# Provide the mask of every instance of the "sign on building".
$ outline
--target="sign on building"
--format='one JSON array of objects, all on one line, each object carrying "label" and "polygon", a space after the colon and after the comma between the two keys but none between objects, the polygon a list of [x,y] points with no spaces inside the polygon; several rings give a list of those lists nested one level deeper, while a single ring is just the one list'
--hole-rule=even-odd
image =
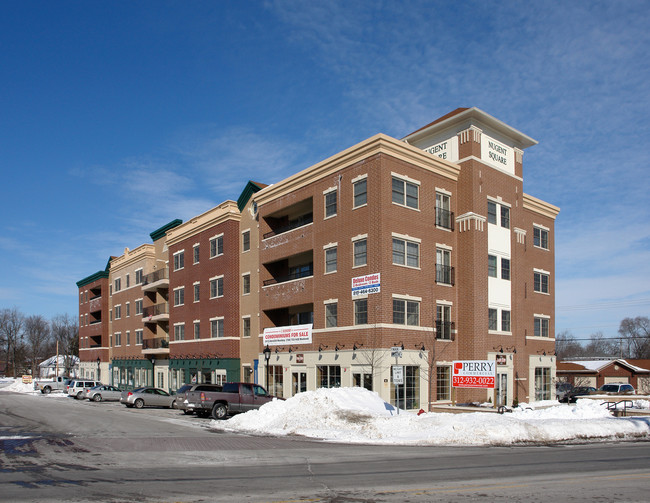
[{"label": "sign on building", "polygon": [[264,329],[263,338],[263,344],[271,346],[277,345],[310,344],[312,341],[312,324],[305,324],[303,325],[297,325],[278,327],[273,327]]},{"label": "sign on building", "polygon": [[495,373],[496,365],[494,360],[472,360],[470,361],[453,361],[452,386],[462,388],[478,388],[495,389]]},{"label": "sign on building", "polygon": [[363,276],[352,278],[352,297],[363,295],[378,293],[380,292],[380,273],[376,273]]}]

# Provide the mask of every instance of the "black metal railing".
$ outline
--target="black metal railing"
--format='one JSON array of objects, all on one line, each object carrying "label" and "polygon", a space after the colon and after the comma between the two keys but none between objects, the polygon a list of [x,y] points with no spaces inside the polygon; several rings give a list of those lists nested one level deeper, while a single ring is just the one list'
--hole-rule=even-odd
[{"label": "black metal railing", "polygon": [[454,213],[448,210],[443,209],[436,206],[436,225],[443,228],[449,229],[453,231],[454,229],[453,224],[454,226]]},{"label": "black metal railing", "polygon": [[286,225],[276,228],[271,231],[264,234],[264,240],[275,235],[284,233],[297,228],[313,223],[313,215],[311,212],[310,214],[302,216],[294,220],[289,221]]},{"label": "black metal railing", "polygon": [[263,282],[264,286],[268,286],[274,284],[282,283],[302,278],[309,277],[313,276],[313,264],[309,264],[308,266],[302,267],[288,275],[272,278]]},{"label": "black metal railing", "polygon": [[436,338],[443,340],[454,340],[453,335],[453,331],[455,327],[454,322],[443,321],[441,320],[436,320],[435,324],[436,326]]},{"label": "black metal railing", "polygon": [[148,274],[143,277],[142,285],[151,284],[164,279],[169,279],[169,272],[168,268],[164,268],[153,272]]},{"label": "black metal railing", "polygon": [[143,318],[147,318],[163,314],[169,314],[169,303],[160,303],[162,304],[157,304],[153,306],[144,307],[142,313]]},{"label": "black metal railing", "polygon": [[439,264],[436,264],[436,282],[449,285],[455,285],[455,269],[451,266],[447,266]]},{"label": "black metal railing", "polygon": [[162,338],[156,338],[144,339],[142,342],[142,349],[164,349],[169,347],[169,340],[166,336]]}]

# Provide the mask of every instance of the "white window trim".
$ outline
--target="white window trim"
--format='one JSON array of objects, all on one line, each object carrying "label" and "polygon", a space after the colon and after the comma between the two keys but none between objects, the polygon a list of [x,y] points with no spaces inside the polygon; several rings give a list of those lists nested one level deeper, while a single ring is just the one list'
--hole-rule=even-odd
[{"label": "white window trim", "polygon": [[550,320],[551,318],[551,316],[542,314],[533,314],[534,318],[542,318]]},{"label": "white window trim", "polygon": [[[209,250],[211,253],[211,244],[212,240],[216,240],[220,237],[224,238],[225,233],[220,233],[218,234],[213,236],[208,239],[209,246],[210,250]],[[218,253],[218,249],[217,248],[217,252],[215,255],[208,257],[211,259],[224,255],[224,253]]]},{"label": "white window trim", "polygon": [[533,270],[535,273],[539,273],[549,275],[550,277],[550,272],[542,269],[533,268]]},{"label": "white window trim", "polygon": [[453,251],[453,247],[445,244],[440,243],[436,243],[436,248],[443,249],[443,250],[452,252]]},{"label": "white window trim", "polygon": [[452,192],[449,191],[445,189],[439,187],[435,187],[435,192],[438,193],[449,196],[450,197],[452,196]]},{"label": "white window trim", "polygon": [[545,226],[541,224],[538,224],[533,222],[533,226],[535,229],[535,227],[545,231],[550,232],[550,228]]},{"label": "white window trim", "polygon": [[[176,256],[182,254],[184,255],[185,249],[181,249],[176,252],[173,253],[173,261],[171,262],[175,262],[175,260]],[[184,260],[183,263],[183,267],[179,267],[177,270],[175,267],[174,271],[176,271],[184,269]]]},{"label": "white window trim", "polygon": [[436,305],[453,306],[453,302],[452,301],[442,300],[436,300]]},{"label": "white window trim", "polygon": [[338,303],[338,299],[328,299],[323,301],[323,304],[329,304]]},{"label": "white window trim", "polygon": [[391,235],[394,238],[402,239],[407,241],[414,242],[420,244],[422,243],[422,239],[413,237],[408,235],[401,234],[393,232]]},{"label": "white window trim", "polygon": [[512,208],[512,205],[504,201],[501,196],[494,197],[492,196],[487,196],[487,199],[497,204],[508,207],[508,208]]},{"label": "white window trim", "polygon": [[354,242],[363,239],[367,239],[368,235],[369,234],[361,234],[356,236],[355,236],[351,238],[351,242]]},{"label": "white window trim", "polygon": [[351,182],[353,184],[362,180],[367,179],[368,175],[367,173],[363,174],[362,174],[352,179]]},{"label": "white window trim", "polygon": [[419,186],[422,185],[420,181],[409,177],[409,176],[405,175],[395,172],[391,172],[391,176],[415,184]]},{"label": "white window trim", "polygon": [[328,188],[324,190],[323,191],[322,193],[324,196],[328,194],[337,190],[337,186],[333,186],[333,187]]},{"label": "white window trim", "polygon": [[392,294],[392,298],[394,299],[403,300],[409,301],[422,302],[422,298],[420,297],[411,296],[407,294]]},{"label": "white window trim", "polygon": [[338,246],[338,242],[333,242],[335,243],[329,243],[325,245],[323,245],[323,250],[325,250],[336,247]]}]

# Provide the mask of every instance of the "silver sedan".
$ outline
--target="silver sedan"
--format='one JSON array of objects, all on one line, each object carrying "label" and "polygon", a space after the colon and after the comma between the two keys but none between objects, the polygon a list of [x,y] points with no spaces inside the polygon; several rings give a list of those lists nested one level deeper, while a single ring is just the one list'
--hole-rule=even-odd
[{"label": "silver sedan", "polygon": [[150,387],[142,387],[129,391],[123,391],[121,394],[120,402],[129,407],[142,408],[146,406],[153,407],[167,407],[171,408],[175,407],[175,396],[171,395],[162,389]]},{"label": "silver sedan", "polygon": [[85,390],[82,397],[96,402],[107,401],[119,401],[121,397],[121,391],[117,387],[109,385],[100,385]]}]

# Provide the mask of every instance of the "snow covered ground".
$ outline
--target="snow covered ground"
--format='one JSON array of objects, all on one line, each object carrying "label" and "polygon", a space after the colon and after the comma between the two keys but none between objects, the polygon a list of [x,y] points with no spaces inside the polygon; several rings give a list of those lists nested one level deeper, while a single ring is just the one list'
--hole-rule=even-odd
[{"label": "snow covered ground", "polygon": [[[483,412],[457,414],[449,413],[425,413],[420,415],[404,411],[399,413],[375,393],[361,388],[335,388],[312,391],[299,394],[285,401],[277,400],[267,404],[257,410],[235,416],[226,421],[212,421],[212,428],[221,430],[262,435],[298,435],[338,442],[404,445],[508,445],[526,443],[546,443],[580,441],[598,441],[632,439],[650,439],[650,417],[635,417],[615,418],[598,401],[582,400],[570,405],[553,402],[542,402],[535,404],[523,404],[511,413],[500,414]],[[639,401],[638,407],[648,409],[648,401]]]},{"label": "snow covered ground", "polygon": [[[383,401],[376,393],[360,388],[322,389],[301,393],[285,401],[276,400],[256,410],[235,416],[225,421],[211,421],[210,427],[214,429],[260,435],[297,435],[337,442],[402,445],[509,445],[525,443],[584,442],[616,440],[650,440],[650,416],[616,418],[598,401],[585,399],[569,405],[551,401],[522,404],[511,413],[499,414],[490,412],[450,413],[425,413],[420,415],[405,411],[398,413],[393,406]],[[44,395],[19,379],[0,388],[0,391],[34,394],[47,399],[65,397],[63,393]],[[649,410],[650,404],[647,400],[635,400],[635,408]],[[628,409],[629,416],[635,412]]]}]

